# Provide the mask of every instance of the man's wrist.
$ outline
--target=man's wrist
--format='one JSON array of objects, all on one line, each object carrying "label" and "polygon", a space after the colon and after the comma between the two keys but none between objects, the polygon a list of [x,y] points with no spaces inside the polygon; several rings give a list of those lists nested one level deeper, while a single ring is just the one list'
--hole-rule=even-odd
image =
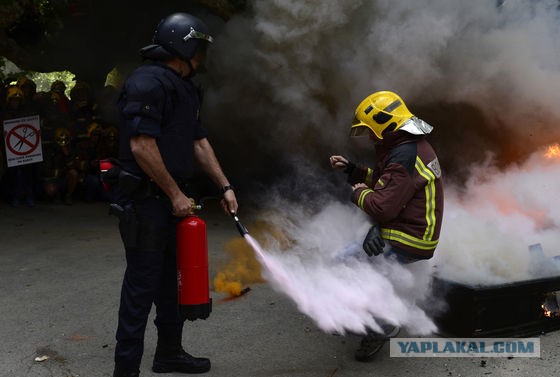
[{"label": "man's wrist", "polygon": [[227,184],[229,185],[222,186],[221,189],[221,193],[224,194],[228,191],[230,190],[234,191],[234,187],[235,186]]}]

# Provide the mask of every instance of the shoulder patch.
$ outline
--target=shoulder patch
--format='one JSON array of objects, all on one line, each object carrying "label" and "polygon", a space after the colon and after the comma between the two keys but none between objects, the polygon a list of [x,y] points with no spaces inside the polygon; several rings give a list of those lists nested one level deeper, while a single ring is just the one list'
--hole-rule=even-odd
[{"label": "shoulder patch", "polygon": [[439,162],[438,158],[436,158],[426,165],[434,174],[438,179],[441,178],[442,173]]}]

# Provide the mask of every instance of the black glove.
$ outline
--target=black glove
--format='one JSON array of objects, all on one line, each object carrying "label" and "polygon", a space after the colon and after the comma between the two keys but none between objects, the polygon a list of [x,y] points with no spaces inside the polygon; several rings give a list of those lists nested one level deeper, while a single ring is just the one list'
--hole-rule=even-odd
[{"label": "black glove", "polygon": [[350,176],[353,172],[356,167],[356,164],[350,161],[348,161],[344,170],[344,173],[348,174]]},{"label": "black glove", "polygon": [[363,244],[363,248],[367,255],[370,256],[374,255],[376,256],[383,253],[383,249],[385,245],[383,238],[381,237],[379,227],[377,223],[374,223],[368,232],[364,240]]}]

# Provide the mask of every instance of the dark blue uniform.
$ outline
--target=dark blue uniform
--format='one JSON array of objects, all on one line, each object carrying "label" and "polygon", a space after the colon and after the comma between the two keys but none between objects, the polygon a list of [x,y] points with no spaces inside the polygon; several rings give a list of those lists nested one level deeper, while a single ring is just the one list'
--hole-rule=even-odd
[{"label": "dark blue uniform", "polygon": [[[128,370],[138,370],[141,362],[145,329],[152,304],[156,306],[155,324],[158,332],[158,348],[173,351],[181,349],[181,343],[183,322],[179,317],[177,307],[176,242],[175,226],[180,219],[172,215],[170,200],[159,195],[148,195],[131,200],[132,219],[121,218],[119,226],[125,244],[127,265],[122,288],[115,355],[116,367]],[[138,68],[126,81],[119,102],[122,117],[119,157],[122,169],[148,179],[135,161],[130,148],[130,137],[142,134],[151,136],[155,138],[167,170],[179,184],[184,183],[194,169],[194,142],[206,137],[207,133],[199,121],[200,100],[197,89],[190,80],[185,80],[167,66],[158,63]]]},{"label": "dark blue uniform", "polygon": [[197,89],[190,80],[184,80],[170,68],[162,64],[155,64],[138,68],[126,82],[119,104],[124,121],[120,131],[121,138],[120,142],[119,159],[124,169],[134,173],[143,174],[142,170],[137,165],[130,150],[129,138],[139,134],[144,134],[155,137],[166,168],[176,180],[184,180],[192,173],[194,166],[194,157],[193,146],[195,141],[206,137],[207,133],[200,123],[199,116],[200,101]]}]

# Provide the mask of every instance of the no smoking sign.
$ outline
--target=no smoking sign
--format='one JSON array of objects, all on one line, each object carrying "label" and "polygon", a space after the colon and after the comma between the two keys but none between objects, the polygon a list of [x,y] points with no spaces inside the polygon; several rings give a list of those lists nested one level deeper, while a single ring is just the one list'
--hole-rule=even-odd
[{"label": "no smoking sign", "polygon": [[39,116],[28,117],[6,120],[4,124],[5,145],[6,149],[7,163],[8,167],[23,165],[43,161],[42,153],[40,131],[40,125]]}]

